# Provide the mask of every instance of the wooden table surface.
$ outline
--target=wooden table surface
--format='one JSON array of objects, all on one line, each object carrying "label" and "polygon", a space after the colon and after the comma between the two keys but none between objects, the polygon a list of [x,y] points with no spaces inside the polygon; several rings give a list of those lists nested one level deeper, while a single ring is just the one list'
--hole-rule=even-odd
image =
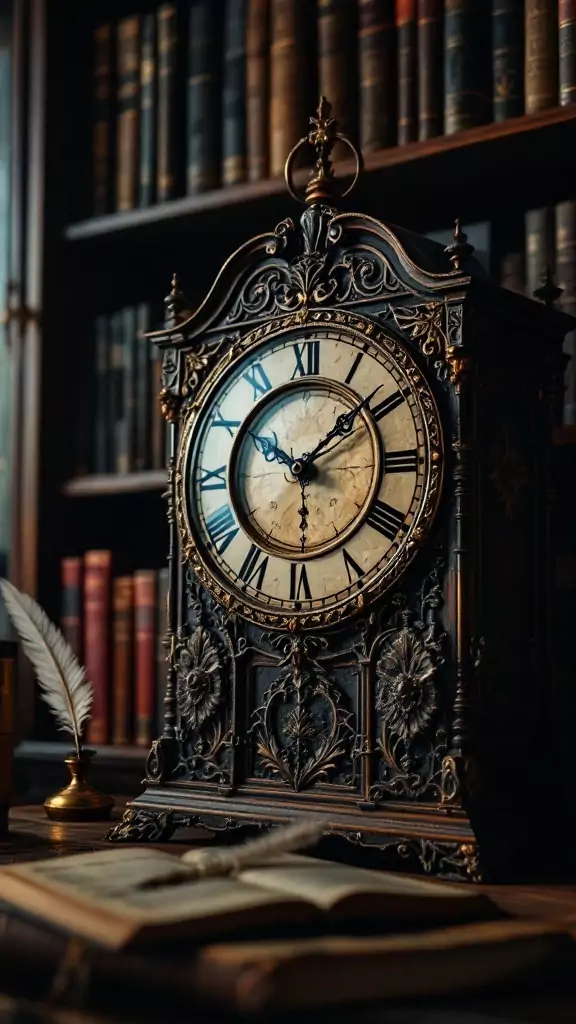
[{"label": "wooden table surface", "polygon": [[[569,984],[561,993],[548,991],[526,996],[521,993],[493,1000],[489,997],[475,998],[472,1003],[433,1003],[422,1009],[412,1006],[401,1012],[387,1009],[382,1011],[354,1009],[353,1016],[357,1024],[475,1024],[576,1024],[576,985],[573,994]],[[10,817],[10,837],[0,843],[0,865],[53,856],[59,856],[107,847],[105,836],[109,823],[63,824],[49,821],[42,806],[20,806],[12,809]],[[517,916],[555,918],[574,915],[576,937],[576,884],[481,886],[504,910]],[[181,830],[169,843],[161,844],[160,848],[176,854],[208,840],[208,834],[199,830]],[[114,820],[121,816],[125,801],[118,798],[113,814]],[[340,1014],[330,1013],[331,1024],[340,1020]],[[349,1024],[351,1013],[341,1018]],[[170,1018],[170,1024],[181,1024]]]}]

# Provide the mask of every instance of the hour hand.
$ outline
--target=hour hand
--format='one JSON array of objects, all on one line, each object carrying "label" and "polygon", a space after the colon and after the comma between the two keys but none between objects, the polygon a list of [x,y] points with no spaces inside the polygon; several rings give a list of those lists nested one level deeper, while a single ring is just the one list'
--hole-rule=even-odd
[{"label": "hour hand", "polygon": [[285,452],[278,446],[276,433],[272,432],[272,438],[259,435],[249,431],[251,437],[258,451],[262,453],[267,462],[271,462],[275,461],[288,466],[291,470],[295,460]]}]

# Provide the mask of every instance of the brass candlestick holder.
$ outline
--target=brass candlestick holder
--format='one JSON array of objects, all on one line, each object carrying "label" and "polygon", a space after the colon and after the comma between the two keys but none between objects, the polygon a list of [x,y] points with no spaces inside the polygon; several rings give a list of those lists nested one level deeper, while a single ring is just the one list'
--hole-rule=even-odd
[{"label": "brass candlestick holder", "polygon": [[44,806],[47,816],[52,820],[70,822],[85,822],[109,819],[114,802],[111,796],[102,793],[90,786],[87,781],[88,766],[96,752],[92,750],[85,750],[81,748],[79,753],[72,753],[64,760],[72,777],[68,785],[45,801]]}]

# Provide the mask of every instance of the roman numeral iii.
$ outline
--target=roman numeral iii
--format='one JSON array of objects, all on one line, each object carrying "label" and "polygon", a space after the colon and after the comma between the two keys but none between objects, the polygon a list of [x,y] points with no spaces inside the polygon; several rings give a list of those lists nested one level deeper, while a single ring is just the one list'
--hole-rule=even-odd
[{"label": "roman numeral iii", "polygon": [[386,473],[392,473],[415,472],[417,469],[417,450],[414,449],[400,451],[386,452],[384,456],[384,469]]},{"label": "roman numeral iii", "polygon": [[374,504],[365,522],[392,541],[402,527],[404,523],[404,515],[396,509],[377,499]]},{"label": "roman numeral iii", "polygon": [[296,361],[296,366],[292,375],[292,380],[298,376],[319,374],[319,340],[293,345]]},{"label": "roman numeral iii", "polygon": [[261,591],[268,564],[269,558],[254,544],[252,544],[242,565],[239,572],[239,577],[247,587],[255,579],[254,587]]},{"label": "roman numeral iii", "polygon": [[236,524],[230,506],[227,504],[221,506],[206,519],[206,528],[212,544],[217,552],[222,555],[232,541],[239,532],[239,528]]}]

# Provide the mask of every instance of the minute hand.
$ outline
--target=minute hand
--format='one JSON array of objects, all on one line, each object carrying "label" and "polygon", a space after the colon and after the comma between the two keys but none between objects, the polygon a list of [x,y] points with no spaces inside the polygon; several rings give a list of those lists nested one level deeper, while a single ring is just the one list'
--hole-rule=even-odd
[{"label": "minute hand", "polygon": [[322,441],[316,447],[311,453],[306,453],[301,460],[305,466],[310,466],[333,439],[337,437],[344,437],[352,431],[355,420],[362,410],[368,406],[370,401],[376,393],[384,385],[380,385],[367,396],[363,399],[351,410],[338,416],[334,425]]}]

